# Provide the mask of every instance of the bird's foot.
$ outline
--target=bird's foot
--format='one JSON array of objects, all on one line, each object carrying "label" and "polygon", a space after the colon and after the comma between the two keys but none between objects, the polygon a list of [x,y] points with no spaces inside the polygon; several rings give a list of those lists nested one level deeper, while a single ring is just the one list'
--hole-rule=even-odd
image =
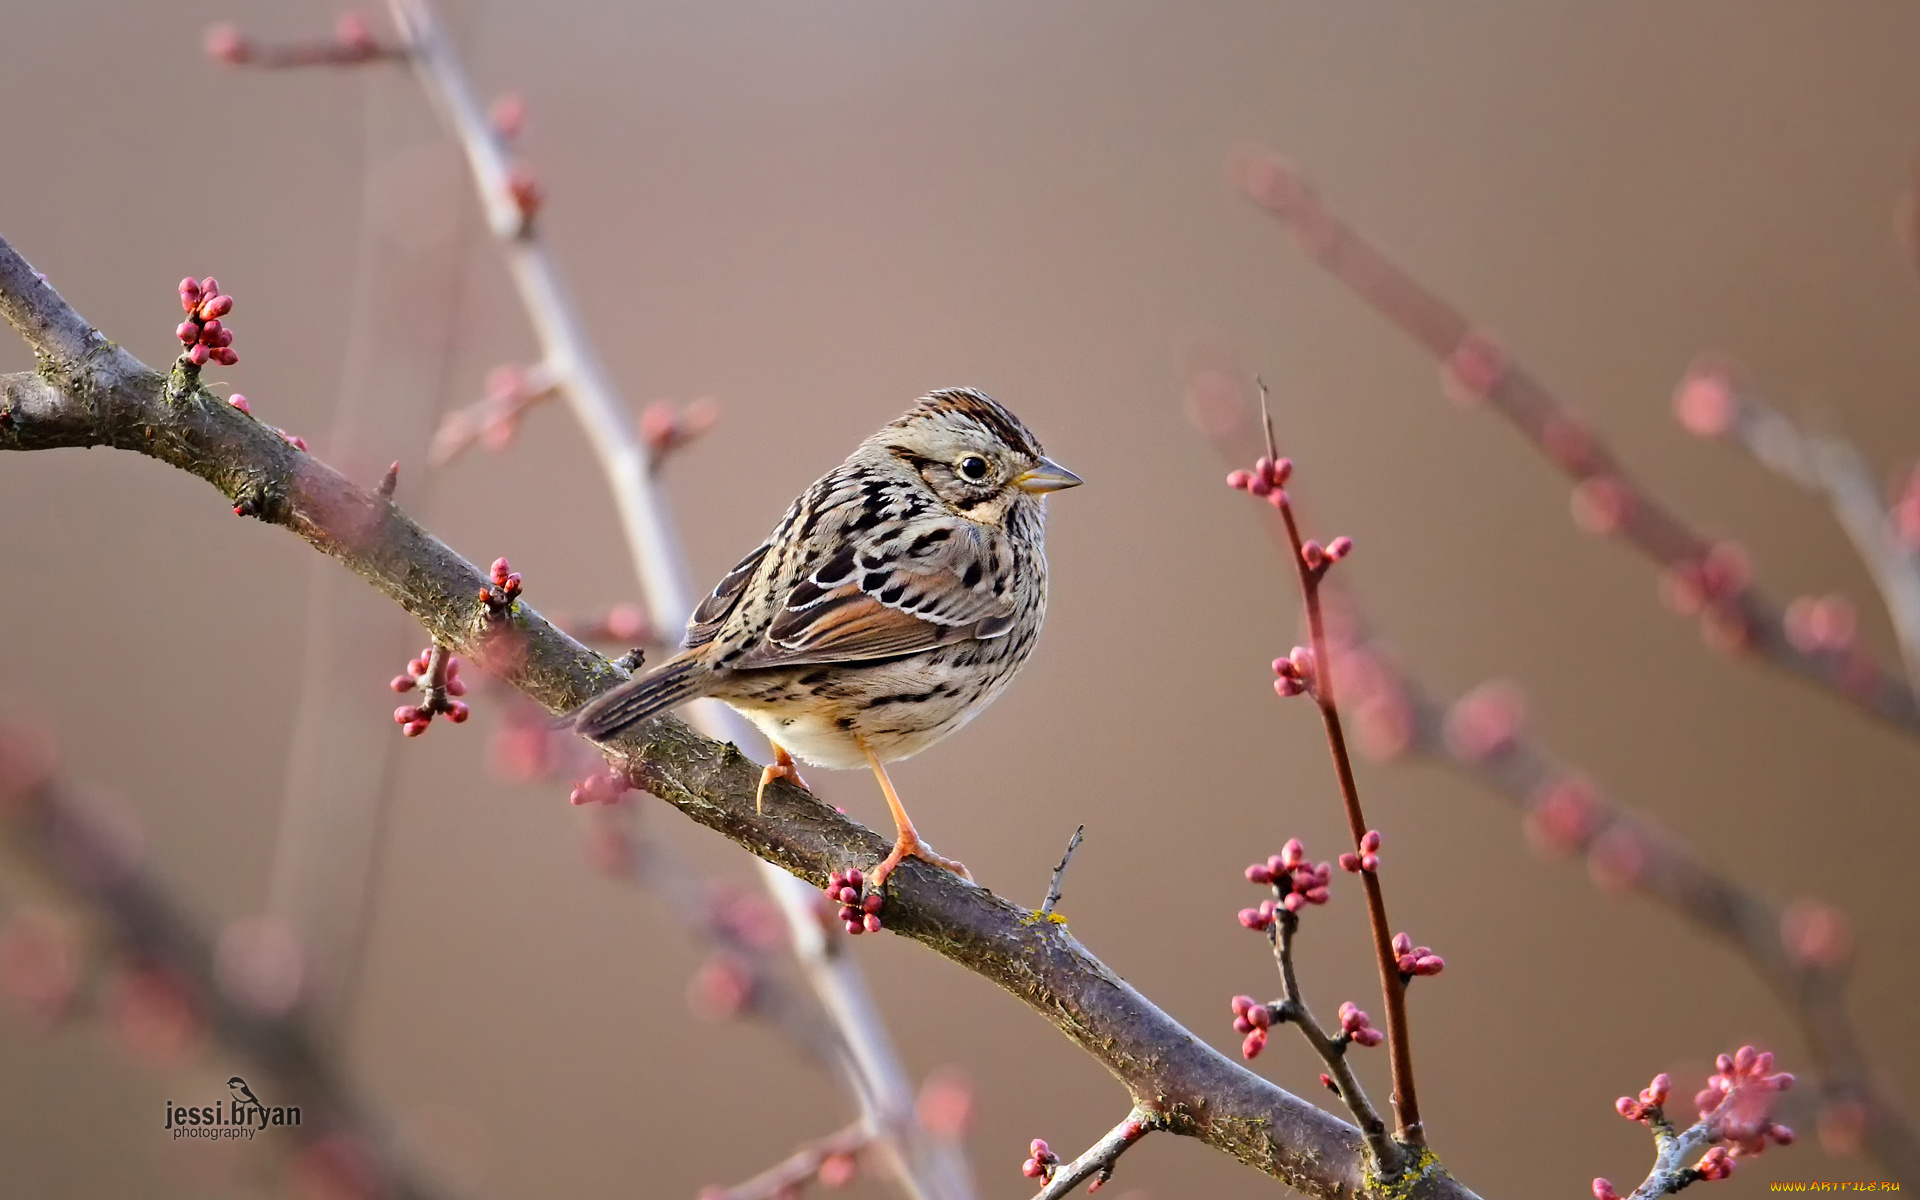
[{"label": "bird's foot", "polygon": [[794,760],[782,752],[775,764],[764,767],[756,793],[756,813],[763,812],[764,791],[774,779],[785,778],[802,788],[811,791],[810,787],[802,777]]},{"label": "bird's foot", "polygon": [[875,890],[883,887],[887,879],[905,858],[913,857],[954,873],[971,884],[974,880],[963,863],[937,854],[921,840],[912,827],[900,830],[894,848],[873,872],[872,879]]}]

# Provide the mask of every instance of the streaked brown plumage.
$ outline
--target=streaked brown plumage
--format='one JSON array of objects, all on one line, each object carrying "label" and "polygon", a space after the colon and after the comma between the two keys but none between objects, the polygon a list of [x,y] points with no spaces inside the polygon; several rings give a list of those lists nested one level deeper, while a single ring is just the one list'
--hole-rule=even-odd
[{"label": "streaked brown plumage", "polygon": [[1005,407],[971,388],[932,392],[797,498],[765,543],[741,561],[700,605],[689,623],[685,649],[653,671],[595,698],[576,715],[576,728],[600,740],[670,707],[705,695],[721,699],[747,717],[773,742],[778,761],[761,780],[797,775],[792,758],[831,768],[872,767],[893,810],[900,836],[878,879],[909,853],[962,871],[920,844],[881,764],[917,754],[962,726],[999,694],[1031,653],[1047,607],[1042,507],[1046,493],[1080,484],[1079,478],[1048,460],[1037,440]]}]

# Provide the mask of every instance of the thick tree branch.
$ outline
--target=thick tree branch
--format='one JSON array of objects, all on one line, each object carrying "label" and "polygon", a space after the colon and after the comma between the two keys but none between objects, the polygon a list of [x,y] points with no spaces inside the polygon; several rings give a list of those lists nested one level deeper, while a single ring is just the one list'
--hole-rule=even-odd
[{"label": "thick tree branch", "polygon": [[[0,377],[0,451],[107,445],[142,453],[201,476],[232,500],[250,499],[255,516],[293,531],[405,608],[437,640],[557,713],[569,711],[627,676],[519,602],[495,620],[476,596],[488,580],[480,570],[410,520],[396,505],[355,484],[246,415],[197,388],[169,401],[163,377],[102,340],[0,240],[0,308],[43,356],[40,372]],[[1342,1198],[1370,1191],[1359,1131],[1236,1065],[1204,1043],[1110,971],[1062,926],[937,869],[909,859],[890,881],[885,925],[1004,987],[1044,1016],[1115,1074],[1138,1104],[1160,1115],[1170,1130],[1200,1140],[1313,1196]],[[767,789],[764,814],[754,811],[759,769],[732,745],[715,742],[670,716],[643,724],[606,746],[610,760],[638,785],[768,861],[820,887],[832,868],[883,858],[888,842],[784,780]],[[1430,1160],[1415,1181],[1399,1180],[1394,1194],[1425,1198],[1472,1196]]]}]

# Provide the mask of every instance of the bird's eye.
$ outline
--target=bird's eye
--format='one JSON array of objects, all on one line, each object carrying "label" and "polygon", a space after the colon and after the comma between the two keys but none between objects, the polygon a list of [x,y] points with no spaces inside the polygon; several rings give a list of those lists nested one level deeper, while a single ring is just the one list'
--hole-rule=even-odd
[{"label": "bird's eye", "polygon": [[990,467],[984,458],[975,455],[963,458],[959,464],[959,472],[968,480],[977,482],[986,479]]}]

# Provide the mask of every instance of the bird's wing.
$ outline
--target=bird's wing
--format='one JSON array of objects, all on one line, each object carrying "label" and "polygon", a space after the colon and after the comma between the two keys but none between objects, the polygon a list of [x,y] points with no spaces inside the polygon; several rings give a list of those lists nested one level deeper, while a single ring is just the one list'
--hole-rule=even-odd
[{"label": "bird's wing", "polygon": [[1010,549],[980,525],[942,512],[847,537],[839,549],[789,591],[760,643],[732,664],[737,669],[822,663],[843,663],[896,657],[959,641],[1002,636],[1012,627],[1014,603],[1007,582],[1012,566]]},{"label": "bird's wing", "polygon": [[727,618],[736,607],[772,543],[768,541],[751,552],[723,578],[710,594],[697,606],[688,624],[685,645],[689,649],[707,644],[718,634]]}]

